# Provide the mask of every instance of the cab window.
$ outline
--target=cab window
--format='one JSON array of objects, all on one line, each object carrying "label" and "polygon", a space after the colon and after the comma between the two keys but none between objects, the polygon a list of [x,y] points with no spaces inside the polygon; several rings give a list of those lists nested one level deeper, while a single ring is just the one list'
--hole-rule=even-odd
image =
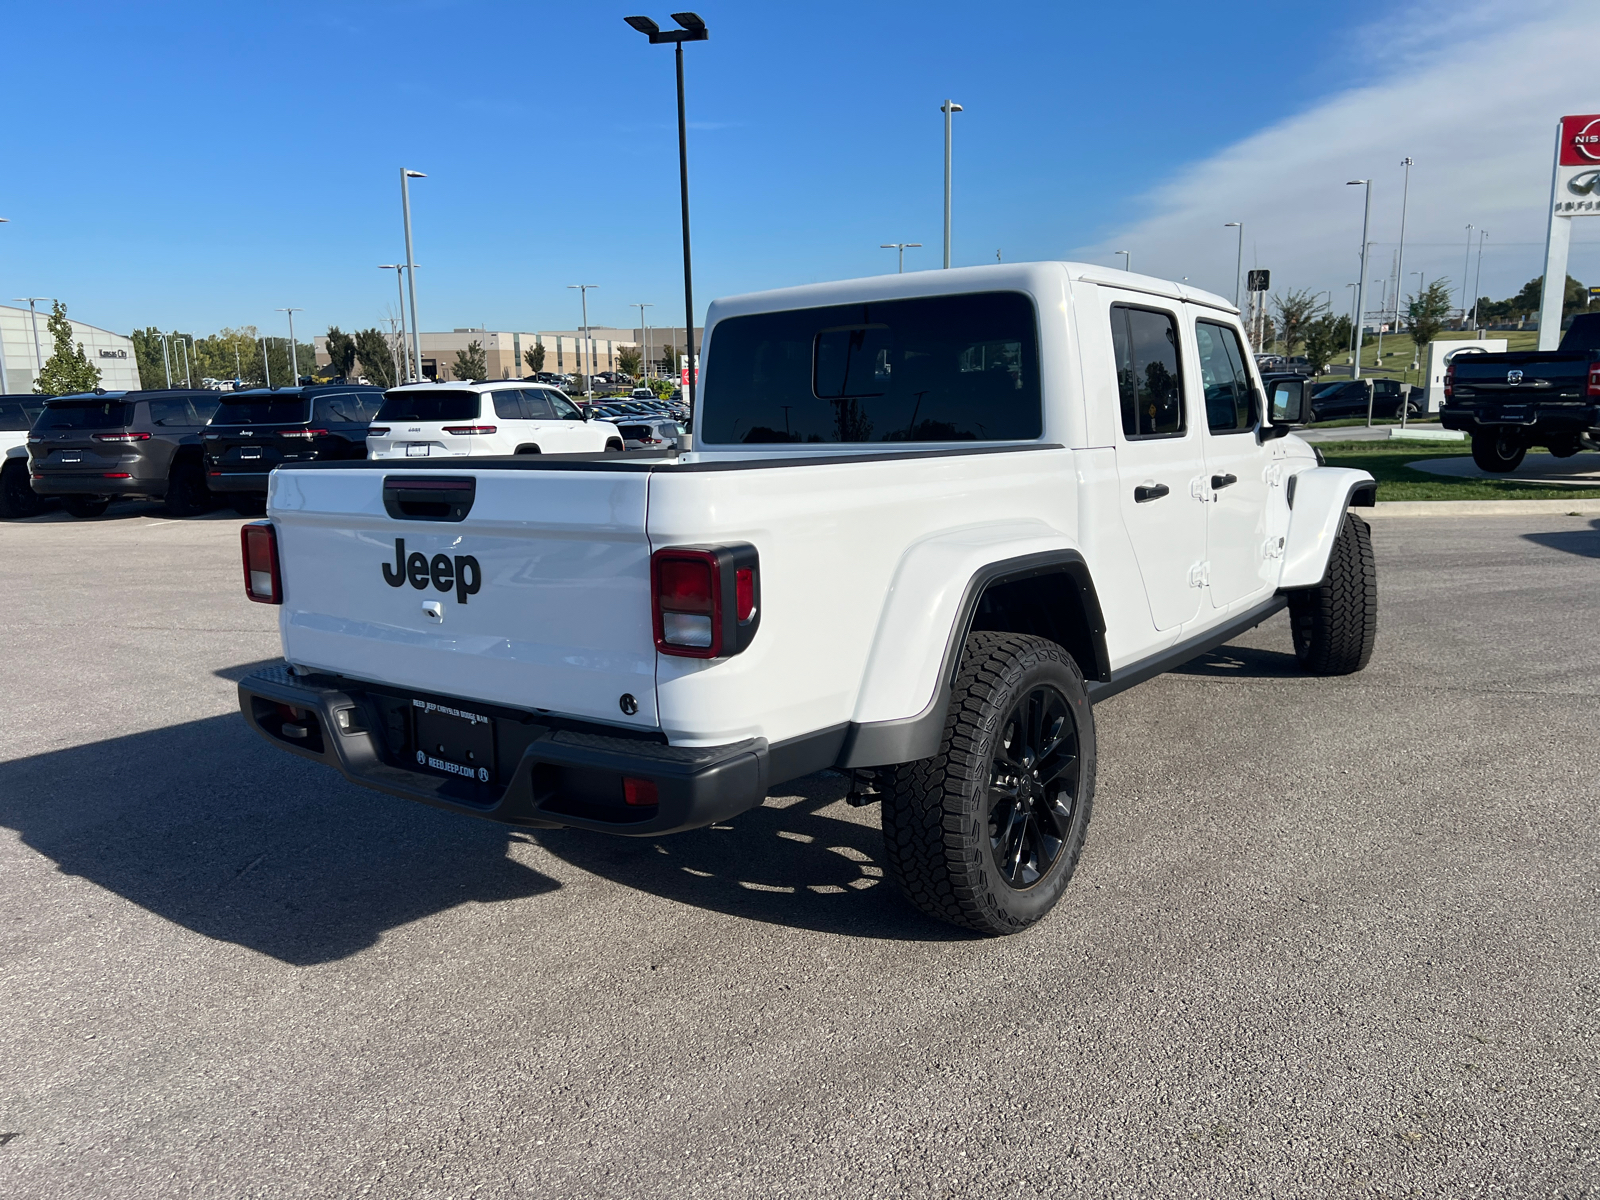
[{"label": "cab window", "polygon": [[1197,321],[1196,336],[1202,386],[1204,390],[1208,426],[1211,432],[1221,434],[1242,432],[1254,429],[1258,420],[1257,397],[1245,364],[1243,349],[1236,331],[1227,326],[1208,321]]},{"label": "cab window", "polygon": [[1176,319],[1170,313],[1115,304],[1110,311],[1123,432],[1127,438],[1178,437],[1186,432]]}]

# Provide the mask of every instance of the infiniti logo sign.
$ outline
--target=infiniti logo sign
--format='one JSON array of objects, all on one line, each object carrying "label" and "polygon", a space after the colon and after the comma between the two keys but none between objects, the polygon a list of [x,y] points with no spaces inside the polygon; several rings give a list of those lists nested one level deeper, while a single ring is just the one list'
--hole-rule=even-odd
[{"label": "infiniti logo sign", "polygon": [[1600,192],[1600,170],[1589,170],[1578,174],[1569,179],[1566,186],[1571,193],[1578,195],[1594,195]]}]

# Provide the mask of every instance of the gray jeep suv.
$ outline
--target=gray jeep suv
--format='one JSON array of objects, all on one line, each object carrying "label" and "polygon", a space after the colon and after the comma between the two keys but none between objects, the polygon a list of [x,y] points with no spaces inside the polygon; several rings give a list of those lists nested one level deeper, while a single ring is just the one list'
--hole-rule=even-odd
[{"label": "gray jeep suv", "polygon": [[210,390],[163,390],[88,393],[50,398],[32,427],[28,440],[32,491],[41,496],[59,496],[66,510],[76,517],[93,517],[102,514],[112,499],[125,496],[162,498],[171,516],[193,516],[213,506],[203,466],[201,432],[219,403],[219,394]]}]

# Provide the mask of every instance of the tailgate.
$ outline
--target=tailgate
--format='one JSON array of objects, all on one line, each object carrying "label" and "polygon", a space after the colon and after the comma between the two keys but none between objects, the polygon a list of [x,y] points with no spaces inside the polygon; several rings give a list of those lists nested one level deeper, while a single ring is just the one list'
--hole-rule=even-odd
[{"label": "tailgate", "polygon": [[[655,655],[650,619],[649,548],[645,532],[648,472],[455,471],[437,475],[370,469],[297,471],[286,466],[272,474],[268,511],[278,534],[284,594],[280,627],[288,661],[365,681],[632,726],[656,726]],[[470,511],[462,521],[408,519],[391,515],[385,504],[385,479],[411,483],[429,480],[474,481]],[[637,714],[622,712],[622,695],[635,698]]]}]

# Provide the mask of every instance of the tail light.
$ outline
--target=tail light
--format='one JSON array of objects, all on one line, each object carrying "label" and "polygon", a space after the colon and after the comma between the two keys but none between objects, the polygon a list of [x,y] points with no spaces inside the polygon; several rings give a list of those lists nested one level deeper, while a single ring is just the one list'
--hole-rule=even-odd
[{"label": "tail light", "polygon": [[147,432],[125,432],[121,433],[98,433],[92,435],[93,439],[102,442],[118,442],[123,443],[149,440],[151,435]]},{"label": "tail light", "polygon": [[[1444,378],[1443,391],[1443,397],[1445,401],[1451,400],[1453,396],[1453,379],[1455,367],[1454,363],[1450,363],[1447,367]],[[1591,385],[1594,377],[1591,374]]]},{"label": "tail light", "polygon": [[744,544],[712,548],[678,547],[657,551],[652,557],[652,600],[655,642],[659,652],[674,656],[711,659],[738,654],[752,642],[759,620],[759,563],[755,547]]},{"label": "tail light", "polygon": [[328,431],[324,429],[308,429],[304,430],[285,430],[279,431],[279,436],[290,439],[311,440],[318,436],[326,435]]},{"label": "tail light", "polygon": [[244,524],[241,528],[242,557],[247,597],[252,601],[269,604],[282,604],[282,593],[278,554],[274,527],[268,521]]},{"label": "tail light", "polygon": [[444,433],[455,435],[491,435],[497,432],[497,427],[492,425],[481,426],[474,425],[470,426],[460,426],[444,427]]},{"label": "tail light", "polygon": [[103,473],[101,477],[109,479],[126,479],[131,478],[130,473],[124,472],[118,472],[114,473]]},{"label": "tail light", "polygon": [[1591,397],[1600,396],[1600,363],[1594,363],[1589,366],[1586,394]]},{"label": "tail light", "polygon": [[632,777],[623,777],[624,798],[626,805],[643,807],[656,806],[659,802],[658,786],[654,781]]},{"label": "tail light", "polygon": [[375,436],[379,437],[388,436],[390,432],[390,428],[373,427],[369,427],[368,432],[368,436]]}]

